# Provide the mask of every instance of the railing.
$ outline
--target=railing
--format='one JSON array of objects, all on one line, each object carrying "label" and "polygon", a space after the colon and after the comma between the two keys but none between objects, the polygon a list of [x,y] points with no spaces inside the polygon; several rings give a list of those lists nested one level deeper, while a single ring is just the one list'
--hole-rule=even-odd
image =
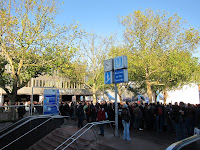
[{"label": "railing", "polygon": [[17,125],[18,124],[25,122],[25,121],[33,118],[33,116],[29,116],[25,117],[14,123],[12,123],[8,125],[7,126],[2,128],[1,130],[0,128],[0,133],[4,132],[4,131],[9,129],[9,128]]},{"label": "railing", "polygon": [[[30,130],[32,129],[21,136],[19,138],[16,139],[2,148],[0,149],[2,150],[13,144],[14,143],[20,139],[27,135],[33,131],[42,126],[43,125],[51,120],[56,117],[55,116],[48,116],[48,117],[51,117],[39,125]],[[45,116],[43,118],[45,118]],[[47,116],[46,116],[47,117]]]},{"label": "railing", "polygon": [[[27,120],[27,118],[27,117],[26,117],[20,120],[13,124],[11,124],[8,126],[0,130],[1,133],[5,131],[3,130],[9,130],[5,133],[8,134],[17,128],[11,128],[16,125],[18,126],[16,127],[18,127],[22,126],[28,122],[33,120],[37,118],[34,118],[36,117],[30,116],[28,118],[31,118]],[[2,137],[6,135],[4,134],[0,136],[1,139]],[[16,124],[20,123],[19,124],[19,125]],[[10,128],[12,129],[9,129]]]},{"label": "railing", "polygon": [[[44,114],[43,109],[44,106],[54,106],[56,105],[33,105],[31,110],[31,105],[9,105],[7,106],[0,106],[0,119],[3,120],[8,120],[9,118],[8,119],[9,114],[9,110],[10,108],[14,108],[15,113],[16,117],[16,119],[18,119],[17,114],[17,108],[21,107],[25,107],[26,113],[25,111],[24,117],[28,116],[37,115],[42,115]],[[59,113],[60,114],[61,114],[58,106],[56,106],[58,111]]]},{"label": "railing", "polygon": [[[105,120],[107,121],[102,121],[96,122],[88,123],[82,128],[74,134],[60,145],[55,149],[53,150],[58,150],[59,148],[65,144],[70,140],[72,140],[72,142],[71,142],[66,146],[61,150],[63,150],[70,146],[72,143],[77,142],[75,141],[79,138],[93,127],[97,125],[104,124],[105,124],[109,123],[112,129],[111,123],[115,121],[111,121]],[[86,130],[79,135],[77,134],[86,128],[87,126],[88,128]],[[75,138],[74,138],[76,135],[78,135],[78,136]],[[97,138],[96,135],[95,137]]]},{"label": "railing", "polygon": [[194,135],[192,136],[187,138],[180,141],[174,143],[169,146],[166,150],[179,150],[184,147],[190,144],[199,140],[200,140],[200,135]]}]

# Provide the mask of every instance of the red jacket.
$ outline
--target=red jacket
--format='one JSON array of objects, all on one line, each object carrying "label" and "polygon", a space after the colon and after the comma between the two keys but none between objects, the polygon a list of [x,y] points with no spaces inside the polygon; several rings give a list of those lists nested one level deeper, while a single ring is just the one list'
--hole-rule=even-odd
[{"label": "red jacket", "polygon": [[105,110],[104,108],[102,112],[102,108],[100,108],[98,112],[97,118],[99,122],[100,121],[106,120]]}]

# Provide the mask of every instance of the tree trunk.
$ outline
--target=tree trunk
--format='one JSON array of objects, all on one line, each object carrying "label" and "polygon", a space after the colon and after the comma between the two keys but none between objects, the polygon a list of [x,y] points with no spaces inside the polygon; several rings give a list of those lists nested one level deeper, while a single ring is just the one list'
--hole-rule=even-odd
[{"label": "tree trunk", "polygon": [[164,91],[164,104],[166,104],[166,100],[168,95],[167,94],[167,88],[165,88]]},{"label": "tree trunk", "polygon": [[151,83],[150,84],[149,80],[146,80],[147,90],[147,94],[149,99],[149,103],[152,103],[152,96]]},{"label": "tree trunk", "polygon": [[96,104],[97,102],[96,94],[94,92],[93,94],[93,104]]},{"label": "tree trunk", "polygon": [[[11,93],[7,93],[9,100],[9,105],[10,105],[14,106],[17,99],[17,83],[18,79],[17,76],[14,76],[13,88]],[[11,120],[16,120],[17,116],[16,118],[16,111],[15,107],[10,107],[9,109],[9,113],[8,117],[9,115],[8,119]]]},{"label": "tree trunk", "polygon": [[95,88],[92,89],[93,97],[93,104],[96,104],[97,103],[96,92]]},{"label": "tree trunk", "polygon": [[[7,94],[9,99],[9,104],[10,106],[14,106],[15,104],[15,102],[17,98],[17,91],[13,92],[9,94]],[[9,107],[9,111],[8,120],[16,120],[16,118],[17,120],[16,111],[15,107]]]},{"label": "tree trunk", "polygon": [[122,94],[121,93],[117,95],[119,95],[120,102],[122,102]]}]

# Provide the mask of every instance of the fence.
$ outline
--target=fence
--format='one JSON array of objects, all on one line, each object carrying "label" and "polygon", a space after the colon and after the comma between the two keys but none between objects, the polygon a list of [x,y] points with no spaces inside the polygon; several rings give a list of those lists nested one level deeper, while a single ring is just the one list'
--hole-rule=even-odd
[{"label": "fence", "polygon": [[[9,119],[10,112],[11,108],[14,108],[14,112],[13,114],[15,119],[18,120],[19,118],[18,111],[19,109],[17,108],[23,107],[25,108],[25,112],[23,116],[24,117],[31,115],[31,106],[29,105],[11,105],[7,106],[0,106],[0,119],[3,123],[3,121],[8,121]],[[43,105],[34,105],[32,109],[32,115],[39,115],[43,114]]]}]

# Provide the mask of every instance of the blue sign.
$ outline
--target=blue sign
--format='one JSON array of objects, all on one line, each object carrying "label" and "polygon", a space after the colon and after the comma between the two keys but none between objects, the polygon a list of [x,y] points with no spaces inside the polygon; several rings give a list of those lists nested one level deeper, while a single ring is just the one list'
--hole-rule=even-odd
[{"label": "blue sign", "polygon": [[43,113],[46,114],[59,114],[59,90],[53,89],[44,89],[44,100],[43,104],[44,106]]},{"label": "blue sign", "polygon": [[45,115],[46,114],[52,114],[56,115],[60,113],[59,112],[56,106],[44,106],[44,111],[43,109]]},{"label": "blue sign", "polygon": [[127,68],[127,56],[121,56],[114,58],[114,70],[120,69]]},{"label": "blue sign", "polygon": [[127,69],[122,69],[118,70],[115,70],[114,77],[115,75],[115,79],[114,82],[117,83],[128,82],[128,74]]},{"label": "blue sign", "polygon": [[112,84],[113,82],[113,76],[112,71],[108,72],[105,72],[104,77],[104,83],[107,84]]}]

